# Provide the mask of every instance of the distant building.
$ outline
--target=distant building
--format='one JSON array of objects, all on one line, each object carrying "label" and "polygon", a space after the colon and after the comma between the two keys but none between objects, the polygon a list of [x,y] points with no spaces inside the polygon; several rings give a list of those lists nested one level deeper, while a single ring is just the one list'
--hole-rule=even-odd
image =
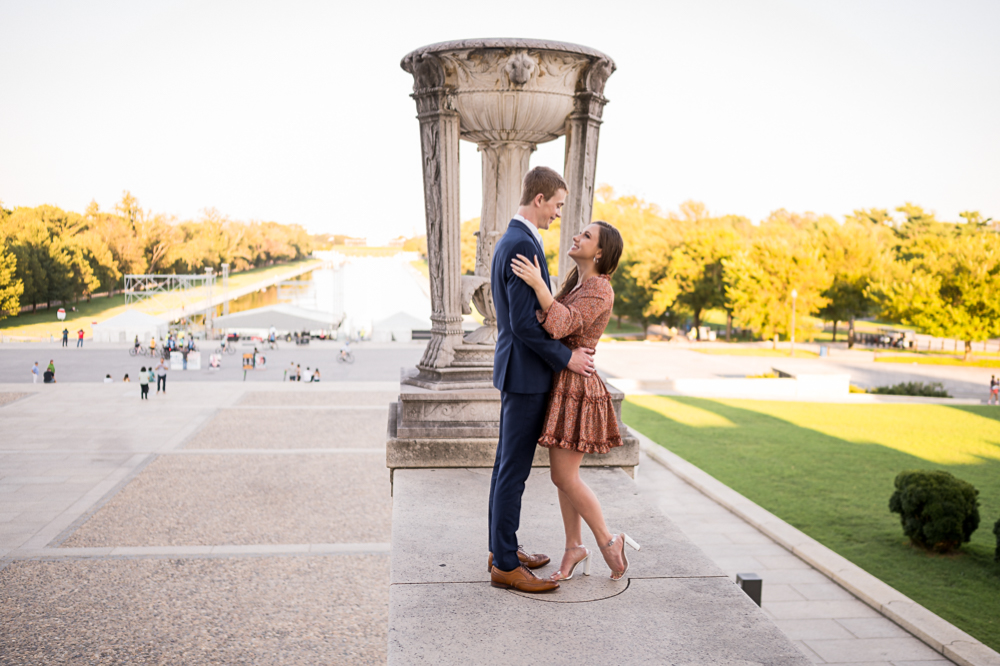
[{"label": "distant building", "polygon": [[367,238],[346,238],[344,241],[344,245],[347,246],[362,247],[367,246]]}]

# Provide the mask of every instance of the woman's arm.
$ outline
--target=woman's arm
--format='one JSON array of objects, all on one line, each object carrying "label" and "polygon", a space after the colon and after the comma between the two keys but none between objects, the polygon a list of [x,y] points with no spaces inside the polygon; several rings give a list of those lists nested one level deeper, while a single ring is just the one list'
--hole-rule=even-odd
[{"label": "woman's arm", "polygon": [[555,300],[543,278],[537,256],[533,257],[532,263],[523,255],[517,254],[511,264],[513,272],[534,290],[542,311],[547,312]]}]

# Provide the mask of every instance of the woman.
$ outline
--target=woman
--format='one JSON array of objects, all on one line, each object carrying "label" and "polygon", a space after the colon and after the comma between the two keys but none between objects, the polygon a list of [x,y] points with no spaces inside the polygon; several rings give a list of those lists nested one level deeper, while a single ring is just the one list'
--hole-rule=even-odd
[{"label": "woman", "polygon": [[[612,535],[606,525],[599,501],[578,474],[584,453],[604,454],[622,443],[611,398],[603,382],[597,374],[585,378],[565,369],[554,377],[545,425],[539,444],[550,449],[551,479],[557,487],[566,538],[566,546],[559,570],[551,577],[555,580],[570,580],[579,564],[585,562],[585,574],[589,575],[590,553],[582,544],[581,518],[587,522],[601,548],[601,552],[612,573],[612,580],[621,580],[630,566],[624,550],[626,543],[638,551],[639,546],[624,533]],[[617,266],[623,247],[622,235],[609,223],[598,221],[589,225],[576,236],[568,255],[577,264],[569,272],[557,296],[553,297],[543,279],[537,258],[532,262],[520,254],[512,262],[512,271],[534,289],[541,307],[537,315],[545,330],[572,349],[579,347],[595,348],[610,318],[614,299],[610,278]]]}]

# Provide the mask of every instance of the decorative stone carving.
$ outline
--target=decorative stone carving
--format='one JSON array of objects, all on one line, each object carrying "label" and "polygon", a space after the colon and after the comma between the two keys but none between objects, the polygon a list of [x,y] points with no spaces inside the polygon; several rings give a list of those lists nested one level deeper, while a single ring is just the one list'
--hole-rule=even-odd
[{"label": "decorative stone carving", "polygon": [[[489,285],[493,248],[517,209],[521,183],[536,144],[567,135],[566,177],[570,190],[563,216],[561,254],[569,248],[566,242],[588,220],[591,212],[598,132],[604,103],[603,86],[615,67],[613,61],[601,52],[581,46],[543,40],[485,39],[440,43],[414,50],[403,59],[401,67],[414,76],[413,98],[416,102],[421,133],[432,310],[432,337],[418,366],[419,374],[404,381],[429,388],[448,389],[462,383],[489,386],[492,370],[492,346],[496,340],[496,317]],[[458,138],[477,143],[483,159],[483,204],[475,276],[460,276],[458,197]],[[469,313],[470,299],[484,317],[484,326],[462,338],[461,313]],[[481,354],[474,350],[478,345],[487,350]]]}]

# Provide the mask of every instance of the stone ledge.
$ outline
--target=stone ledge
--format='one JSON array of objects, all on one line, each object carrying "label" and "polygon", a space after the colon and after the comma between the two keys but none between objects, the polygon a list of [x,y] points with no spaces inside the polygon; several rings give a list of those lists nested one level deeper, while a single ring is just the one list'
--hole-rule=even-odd
[{"label": "stone ledge", "polygon": [[[494,664],[537,663],[575,665],[588,662],[722,664],[746,663],[805,666],[809,662],[740,589],[650,502],[638,495],[634,483],[617,468],[585,468],[580,473],[601,500],[607,522],[614,531],[627,531],[643,546],[639,552],[629,550],[630,567],[627,581],[613,582],[588,530],[583,541],[595,557],[590,578],[578,573],[557,591],[543,595],[527,595],[490,587],[486,566],[489,469],[396,469],[393,512],[388,663]],[[557,494],[546,469],[535,469],[526,483],[518,538],[530,552],[561,553],[563,537]],[[558,565],[558,560],[537,571],[540,576],[550,575]]]},{"label": "stone ledge", "polygon": [[679,477],[722,506],[745,520],[780,545],[799,557],[884,616],[903,628],[933,649],[961,666],[1000,666],[1000,654],[797,529],[730,488],[699,468],[659,445],[637,431],[630,429],[639,441],[641,448],[649,457],[668,468]]}]

